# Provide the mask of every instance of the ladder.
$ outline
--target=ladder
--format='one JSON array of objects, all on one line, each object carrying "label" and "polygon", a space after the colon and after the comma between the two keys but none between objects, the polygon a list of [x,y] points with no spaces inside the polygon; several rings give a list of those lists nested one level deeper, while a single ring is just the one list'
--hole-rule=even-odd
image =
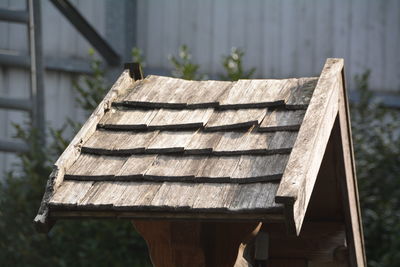
[{"label": "ladder", "polygon": [[[0,97],[0,109],[19,110],[29,112],[32,125],[38,132],[38,136],[40,136],[40,142],[45,143],[45,127],[44,104],[44,87],[43,76],[44,72],[42,50],[41,21],[41,10],[40,5],[41,1],[33,0],[27,0],[26,10],[16,10],[0,9],[0,21],[25,24],[28,28],[29,55],[22,59],[30,64],[30,97],[23,99]],[[18,142],[13,140],[0,139],[0,151],[7,152],[24,152],[29,150],[29,145],[22,142]],[[17,55],[5,55],[10,62],[21,60],[21,56]]]}]

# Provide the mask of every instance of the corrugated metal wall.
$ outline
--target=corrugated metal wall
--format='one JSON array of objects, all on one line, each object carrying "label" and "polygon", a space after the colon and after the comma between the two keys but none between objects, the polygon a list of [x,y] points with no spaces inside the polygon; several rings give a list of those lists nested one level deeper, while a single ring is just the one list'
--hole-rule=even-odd
[{"label": "corrugated metal wall", "polygon": [[[123,55],[129,54],[130,44],[137,40],[137,45],[144,50],[149,71],[160,68],[166,69],[171,68],[166,55],[176,53],[179,45],[186,44],[190,47],[195,61],[201,65],[203,72],[215,76],[222,71],[221,56],[228,54],[233,46],[241,48],[246,52],[245,66],[257,68],[256,77],[273,78],[317,75],[327,57],[344,57],[349,82],[356,75],[368,69],[372,69],[371,88],[379,90],[398,90],[400,86],[400,58],[399,54],[400,40],[400,1],[395,0],[197,0],[119,0],[70,0],[93,26]],[[84,39],[48,1],[42,1],[42,12],[44,55],[48,57],[74,58],[87,59],[90,46]],[[71,82],[74,78],[73,74],[55,71],[46,71],[45,83],[46,101],[46,119],[52,127],[59,127],[68,117],[84,119],[82,113],[76,109]],[[27,71],[20,69],[0,66],[0,96],[23,97],[28,96],[29,81]],[[0,22],[0,49],[18,51],[27,54],[27,35],[25,26]],[[21,112],[0,110],[0,137],[11,137],[14,132],[10,122],[21,123],[28,116]],[[25,0],[0,0],[0,8],[24,8]],[[0,173],[13,162],[11,156],[0,153]],[[121,20],[117,9],[125,12],[125,20]],[[137,1],[137,10],[132,9]]]},{"label": "corrugated metal wall", "polygon": [[[45,57],[64,58],[74,58],[87,59],[90,46],[88,43],[73,27],[49,1],[42,1],[42,18],[43,52]],[[45,76],[45,102],[46,120],[49,126],[56,128],[60,127],[65,121],[67,117],[77,119],[83,120],[84,116],[82,111],[79,111],[76,107],[74,99],[75,97],[72,88],[72,81],[77,77],[70,73],[55,71],[46,71]],[[12,68],[0,65],[0,95],[4,97],[16,97],[25,98],[29,97],[30,84],[28,71],[20,68]],[[0,48],[2,52],[11,53],[28,54],[27,26],[23,24],[0,22]],[[82,13],[89,22],[103,35],[105,34],[105,1],[93,0],[71,1]],[[0,108],[0,136],[3,138],[11,138],[15,133],[12,123],[18,123],[20,124],[29,119],[28,113],[20,111],[7,111]],[[25,9],[26,1],[22,0],[0,0],[0,8],[14,9],[16,10]],[[0,153],[0,172],[9,169],[15,158],[11,153]]]},{"label": "corrugated metal wall", "polygon": [[221,72],[221,56],[228,54],[232,46],[241,48],[246,52],[245,65],[257,67],[257,77],[289,77],[317,75],[322,68],[324,62],[327,57],[344,57],[348,80],[356,74],[362,73],[367,69],[371,69],[371,87],[380,90],[395,90],[400,88],[400,58],[399,54],[400,40],[400,1],[396,0],[251,0],[247,1],[233,0],[205,0],[199,1],[177,0],[164,1],[150,0],[138,0],[138,45],[145,50],[148,65],[155,67],[170,67],[166,55],[170,53],[177,53],[177,47],[182,44],[187,44],[192,51],[194,60],[201,64],[203,72],[215,74]]}]

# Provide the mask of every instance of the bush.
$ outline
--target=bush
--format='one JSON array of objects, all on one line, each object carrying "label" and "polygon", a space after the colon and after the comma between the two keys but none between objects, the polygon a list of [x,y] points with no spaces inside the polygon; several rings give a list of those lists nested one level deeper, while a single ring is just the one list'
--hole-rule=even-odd
[{"label": "bush", "polygon": [[359,191],[364,229],[368,266],[400,266],[400,188],[400,114],[399,110],[389,109],[373,99],[373,94],[368,88],[369,71],[356,78],[357,89],[359,101],[351,103],[353,137],[355,152],[357,173],[359,184]]},{"label": "bush", "polygon": [[[21,162],[17,167],[17,171],[5,174],[5,179],[0,185],[0,262],[4,266],[150,266],[145,242],[135,232],[129,221],[105,220],[97,220],[59,221],[48,235],[39,234],[34,230],[32,222],[39,206],[44,190],[46,179],[51,171],[53,163],[70,141],[64,136],[66,128],[79,129],[81,125],[68,119],[61,129],[49,129],[50,140],[44,148],[38,141],[38,134],[34,129],[28,130],[16,125],[17,133],[16,137],[30,144],[31,148],[28,152],[19,154]],[[399,178],[400,168],[400,118],[398,110],[390,110],[374,100],[372,92],[368,90],[368,72],[356,77],[359,100],[351,103],[353,136],[365,235],[368,265],[373,267],[380,266],[400,266],[400,204],[400,182]],[[107,87],[100,61],[93,59],[93,76],[84,76],[81,83],[75,83],[78,105],[89,113],[95,108],[104,95]],[[191,61],[191,56],[187,47],[182,46],[178,57],[169,57],[174,68],[173,74],[184,79],[201,79],[206,76],[198,74],[199,66]],[[226,73],[220,77],[229,80],[237,80],[241,78],[250,78],[256,69],[245,71],[242,66],[243,52],[239,50],[232,50],[230,55],[224,57],[222,63]],[[144,61],[140,49],[132,49],[132,56],[137,61]]]},{"label": "bush", "polygon": [[[16,172],[9,172],[0,186],[0,261],[2,266],[140,266],[150,266],[146,246],[141,237],[137,234],[129,221],[101,220],[59,221],[47,235],[37,233],[32,224],[44,192],[46,180],[52,169],[52,165],[56,159],[66,147],[69,141],[64,135],[66,129],[70,127],[76,130],[80,128],[80,124],[69,119],[61,129],[50,129],[51,138],[48,145],[44,147],[38,143],[39,138],[37,131],[29,127],[26,129],[16,124],[17,138],[31,145],[29,151],[18,155],[21,160]],[[79,106],[89,113],[97,106],[104,96],[106,89],[103,70],[101,70],[99,61],[93,60],[92,67],[94,75],[82,77],[84,87],[75,82],[75,87],[78,97],[76,98]]]}]

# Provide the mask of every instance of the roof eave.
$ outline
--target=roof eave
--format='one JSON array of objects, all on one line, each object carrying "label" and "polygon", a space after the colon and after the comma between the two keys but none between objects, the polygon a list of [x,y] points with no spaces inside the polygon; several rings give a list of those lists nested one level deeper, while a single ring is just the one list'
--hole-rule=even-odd
[{"label": "roof eave", "polygon": [[114,100],[119,95],[124,91],[133,86],[134,80],[131,76],[131,70],[125,70],[120,76],[104,98],[85,123],[78,133],[73,139],[54,165],[53,171],[49,177],[41,204],[37,214],[34,220],[35,228],[41,232],[48,232],[54,223],[54,220],[49,217],[49,210],[48,203],[52,196],[63,181],[65,170],[69,168],[78,157],[80,153],[81,145],[95,132],[97,125],[104,114],[111,106],[111,104]]}]

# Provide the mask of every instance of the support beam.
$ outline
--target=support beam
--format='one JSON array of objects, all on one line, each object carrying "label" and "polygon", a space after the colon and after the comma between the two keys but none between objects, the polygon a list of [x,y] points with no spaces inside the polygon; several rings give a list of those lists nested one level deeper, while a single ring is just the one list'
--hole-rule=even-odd
[{"label": "support beam", "polygon": [[120,64],[120,57],[114,50],[97,32],[86,20],[74,6],[67,0],[50,0],[54,5],[69,21],[96,50],[106,59],[107,63],[113,66]]},{"label": "support beam", "polygon": [[257,222],[245,223],[204,222],[198,221],[148,221],[135,220],[133,223],[136,229],[142,236],[146,240],[153,265],[158,267],[187,266],[208,266],[233,267],[239,255],[242,256],[243,246],[240,244],[247,244],[257,233],[260,228],[261,224]]},{"label": "support beam", "polygon": [[26,99],[8,98],[0,97],[0,109],[10,109],[26,111],[31,111],[32,107],[32,102],[30,99]]},{"label": "support beam", "polygon": [[26,152],[29,150],[29,146],[25,143],[15,141],[1,140],[0,141],[0,151],[5,152]]},{"label": "support beam", "polygon": [[17,23],[28,23],[29,21],[29,15],[27,11],[25,10],[16,10],[2,9],[1,7],[0,12],[0,21],[12,22]]},{"label": "support beam", "polygon": [[[62,58],[48,57],[44,57],[44,66],[46,70],[59,71],[74,73],[81,74],[92,74],[92,69],[91,69],[89,60],[79,59]],[[29,55],[6,54],[0,53],[0,65],[9,66],[7,67],[26,68],[26,69],[30,68],[30,60]]]},{"label": "support beam", "polygon": [[41,1],[28,0],[29,22],[29,36],[30,66],[31,91],[32,107],[31,117],[32,119],[32,124],[39,132],[40,143],[44,145],[46,141],[45,132],[45,121],[44,82],[43,78],[44,72],[43,64],[42,47],[41,22]]}]

